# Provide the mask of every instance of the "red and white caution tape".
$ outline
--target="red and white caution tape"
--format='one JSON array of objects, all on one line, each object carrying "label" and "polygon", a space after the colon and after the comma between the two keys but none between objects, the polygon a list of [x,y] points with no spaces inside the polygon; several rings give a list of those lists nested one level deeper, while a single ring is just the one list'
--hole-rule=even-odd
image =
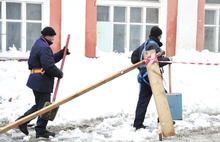
[{"label": "red and white caution tape", "polygon": [[155,52],[154,54],[153,54],[149,56],[144,59],[145,61],[145,63],[146,65],[151,64],[158,62],[158,60]]},{"label": "red and white caution tape", "polygon": [[146,65],[151,64],[158,62],[165,63],[171,63],[186,64],[201,65],[210,65],[219,66],[220,64],[220,63],[216,63],[206,62],[183,62],[169,61],[158,61],[156,54],[155,52],[154,54],[153,54],[149,56],[144,59],[145,61],[145,63]]},{"label": "red and white caution tape", "polygon": [[169,61],[159,61],[157,62],[168,63],[173,63],[186,64],[200,65],[213,65],[217,66],[220,65],[220,63],[216,63],[204,62],[183,62]]}]

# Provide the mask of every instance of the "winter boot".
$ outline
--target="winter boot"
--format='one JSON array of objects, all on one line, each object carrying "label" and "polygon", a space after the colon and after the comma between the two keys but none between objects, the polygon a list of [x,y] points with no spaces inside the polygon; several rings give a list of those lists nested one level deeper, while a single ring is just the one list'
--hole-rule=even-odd
[{"label": "winter boot", "polygon": [[141,129],[145,129],[149,127],[147,126],[146,126],[142,124],[142,125],[135,127],[136,130]]},{"label": "winter boot", "polygon": [[40,133],[36,133],[36,138],[42,137],[45,138],[49,138],[50,136],[54,137],[55,135],[55,133],[54,132],[50,132],[46,130],[46,131]]},{"label": "winter boot", "polygon": [[[22,133],[24,133],[26,135],[30,134],[29,133],[27,127],[27,123],[24,123],[18,126],[18,127]],[[18,117],[20,118],[16,119],[16,121],[22,118]]]}]

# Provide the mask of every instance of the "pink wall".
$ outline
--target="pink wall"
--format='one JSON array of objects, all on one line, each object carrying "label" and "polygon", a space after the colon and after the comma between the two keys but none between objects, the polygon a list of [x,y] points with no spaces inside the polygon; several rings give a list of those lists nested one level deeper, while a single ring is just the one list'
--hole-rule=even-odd
[{"label": "pink wall", "polygon": [[198,9],[197,28],[196,44],[196,50],[201,51],[204,49],[204,16],[205,12],[204,14],[205,8],[204,10],[205,6],[205,0],[199,0],[198,5]]},{"label": "pink wall", "polygon": [[167,18],[167,28],[166,39],[167,37],[166,42],[166,55],[169,56],[174,56],[176,51],[176,38],[177,26],[177,22],[178,6],[178,0],[167,0],[167,7],[168,5],[167,11],[168,9],[167,13],[168,17]]},{"label": "pink wall", "polygon": [[96,22],[97,24],[96,17],[96,0],[86,0],[86,27],[85,25],[86,30],[85,37],[86,35],[85,40],[86,40],[85,43],[85,56],[91,58],[97,57],[96,56]]},{"label": "pink wall", "polygon": [[53,51],[53,52],[57,52],[58,51],[62,48],[61,45],[61,18],[62,4],[61,0],[50,0],[50,26],[53,27],[56,32],[56,36],[55,37],[54,42],[51,46],[51,47]]}]

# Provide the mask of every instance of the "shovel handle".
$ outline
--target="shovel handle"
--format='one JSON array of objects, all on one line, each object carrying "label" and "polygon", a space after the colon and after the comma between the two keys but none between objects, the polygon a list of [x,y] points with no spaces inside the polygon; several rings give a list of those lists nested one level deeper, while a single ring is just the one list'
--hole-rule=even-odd
[{"label": "shovel handle", "polygon": [[[65,47],[64,49],[62,61],[61,65],[60,70],[63,71],[64,64],[66,56],[66,55],[68,48],[70,36],[70,34],[68,34]],[[57,81],[54,93],[52,102],[55,102],[58,90],[58,89],[60,82],[60,77]]]}]

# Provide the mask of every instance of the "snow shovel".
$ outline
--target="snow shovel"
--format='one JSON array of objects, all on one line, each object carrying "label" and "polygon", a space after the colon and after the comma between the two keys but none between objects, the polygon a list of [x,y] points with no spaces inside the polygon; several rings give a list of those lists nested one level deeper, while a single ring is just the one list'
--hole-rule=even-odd
[{"label": "snow shovel", "polygon": [[[41,115],[40,117],[46,120],[54,121],[52,120],[54,120],[59,108],[59,106]],[[50,102],[45,102],[44,107],[46,107],[50,105],[55,102],[57,94],[60,81],[60,79],[58,79],[56,85],[53,97],[52,103]],[[62,72],[63,68],[65,59],[67,50],[68,50],[68,46],[70,37],[70,35],[68,35],[65,48],[63,53],[63,57],[60,69]]]}]

